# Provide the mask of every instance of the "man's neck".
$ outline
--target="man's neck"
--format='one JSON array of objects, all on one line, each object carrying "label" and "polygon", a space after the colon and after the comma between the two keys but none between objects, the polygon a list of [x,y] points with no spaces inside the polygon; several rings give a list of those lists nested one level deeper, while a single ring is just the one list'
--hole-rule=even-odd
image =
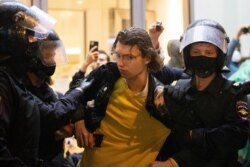
[{"label": "man's neck", "polygon": [[137,76],[133,78],[127,79],[125,79],[129,89],[133,92],[135,93],[139,93],[143,91],[147,83],[148,75],[147,71],[145,72],[144,72]]},{"label": "man's neck", "polygon": [[205,89],[206,89],[207,86],[211,83],[214,78],[215,78],[216,74],[215,73],[210,76],[206,78],[201,78],[196,76],[195,78],[196,84],[196,86],[197,90],[201,91]]}]

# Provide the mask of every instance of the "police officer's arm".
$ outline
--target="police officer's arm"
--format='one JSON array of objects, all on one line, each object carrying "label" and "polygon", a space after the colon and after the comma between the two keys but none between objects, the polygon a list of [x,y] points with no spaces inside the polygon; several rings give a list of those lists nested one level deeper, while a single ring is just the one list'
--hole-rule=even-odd
[{"label": "police officer's arm", "polygon": [[[239,99],[231,105],[226,105],[228,106],[225,110],[225,114],[223,119],[224,121],[218,127],[192,129],[188,134],[186,140],[186,144],[189,145],[189,154],[187,149],[181,151],[173,157],[179,164],[183,163],[184,159],[185,165],[189,163],[191,164],[194,163],[194,159],[200,159],[197,157],[203,154],[196,154],[191,150],[195,148],[200,150],[204,150],[204,156],[208,152],[214,152],[214,158],[208,163],[213,164],[217,164],[220,159],[227,158],[232,152],[236,152],[245,145],[247,139],[248,133],[248,119],[247,121],[248,113],[248,108],[247,103],[245,97]],[[193,158],[193,162],[189,161]]]},{"label": "police officer's arm", "polygon": [[87,81],[82,81],[82,84],[76,88],[68,92],[63,96],[55,102],[47,103],[45,103],[41,100],[37,98],[36,100],[38,104],[41,116],[41,118],[45,120],[47,124],[51,125],[51,129],[56,130],[69,123],[71,117],[75,112],[80,104],[80,103],[85,101],[86,97],[84,94],[86,88],[87,90],[90,85],[91,84],[85,84],[89,82]]},{"label": "police officer's arm", "polygon": [[179,68],[172,67],[168,67],[166,64],[161,70],[155,73],[153,73],[154,76],[165,85],[171,84],[173,81],[183,78],[188,78],[188,77],[184,72],[183,74],[183,69]]},{"label": "police officer's arm", "polygon": [[[217,127],[208,129],[204,129],[203,131],[197,130],[192,130],[192,136],[194,136],[198,134],[198,136],[204,137],[204,140],[208,142],[206,144],[208,148],[208,149],[212,149],[219,148],[220,150],[224,150],[225,153],[233,151],[236,151],[244,146],[247,139],[249,125],[248,127],[249,122],[248,120],[249,112],[246,95],[237,99],[233,104],[229,105],[225,112],[224,121],[222,125]],[[238,137],[232,137],[232,135],[236,136]],[[202,133],[205,135],[201,136],[201,134]],[[199,138],[196,139],[199,140]]]}]

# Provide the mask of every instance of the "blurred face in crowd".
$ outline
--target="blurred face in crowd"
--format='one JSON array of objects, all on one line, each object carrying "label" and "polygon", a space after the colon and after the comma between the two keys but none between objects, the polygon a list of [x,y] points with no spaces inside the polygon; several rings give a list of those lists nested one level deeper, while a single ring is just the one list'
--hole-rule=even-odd
[{"label": "blurred face in crowd", "polygon": [[108,63],[108,56],[107,55],[103,53],[99,53],[97,58],[96,65],[97,63],[97,67],[99,67],[107,63]]}]

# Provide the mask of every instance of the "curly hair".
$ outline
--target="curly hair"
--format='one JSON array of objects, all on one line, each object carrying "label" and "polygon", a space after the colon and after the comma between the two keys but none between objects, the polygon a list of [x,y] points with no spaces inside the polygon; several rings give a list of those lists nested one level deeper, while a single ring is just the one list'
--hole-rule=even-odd
[{"label": "curly hair", "polygon": [[137,46],[141,52],[142,56],[142,57],[146,57],[150,58],[151,61],[150,62],[148,65],[148,69],[153,71],[155,72],[161,69],[163,65],[163,62],[161,58],[158,54],[153,47],[153,45],[149,35],[145,29],[134,27],[130,27],[119,32],[117,36],[113,45],[112,50],[114,50],[115,49],[118,42],[122,43],[121,44],[133,46]]}]

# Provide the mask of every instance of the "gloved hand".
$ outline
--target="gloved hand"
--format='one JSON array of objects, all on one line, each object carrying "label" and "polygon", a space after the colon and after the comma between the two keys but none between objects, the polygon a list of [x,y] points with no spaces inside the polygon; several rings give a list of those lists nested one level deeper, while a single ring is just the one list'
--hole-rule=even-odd
[{"label": "gloved hand", "polygon": [[199,151],[206,152],[207,150],[207,145],[206,141],[207,143],[206,133],[204,129],[202,128],[198,128],[196,129],[188,130],[185,135],[185,138],[187,146],[189,146],[193,150],[198,152]]},{"label": "gloved hand", "polygon": [[182,100],[185,95],[187,91],[185,88],[178,86],[165,85],[164,88],[164,95],[168,97],[173,99],[174,100]]},{"label": "gloved hand", "polygon": [[88,79],[83,79],[83,80],[80,85],[80,86],[76,88],[78,90],[82,92],[83,92],[88,88],[90,87],[93,82],[94,79],[92,79],[89,81],[86,80]]}]

